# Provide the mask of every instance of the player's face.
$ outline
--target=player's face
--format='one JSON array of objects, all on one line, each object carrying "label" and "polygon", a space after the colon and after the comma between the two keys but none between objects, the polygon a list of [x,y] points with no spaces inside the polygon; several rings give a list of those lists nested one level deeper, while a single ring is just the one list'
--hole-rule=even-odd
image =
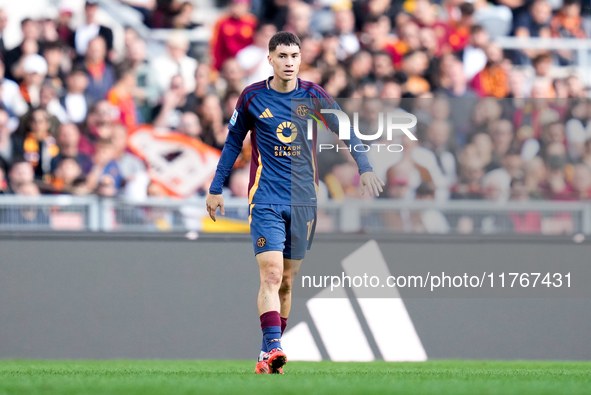
[{"label": "player's face", "polygon": [[273,67],[275,79],[276,78],[287,81],[297,78],[297,76],[301,62],[301,57],[300,48],[296,45],[286,46],[288,45],[279,45],[268,57],[270,65]]}]

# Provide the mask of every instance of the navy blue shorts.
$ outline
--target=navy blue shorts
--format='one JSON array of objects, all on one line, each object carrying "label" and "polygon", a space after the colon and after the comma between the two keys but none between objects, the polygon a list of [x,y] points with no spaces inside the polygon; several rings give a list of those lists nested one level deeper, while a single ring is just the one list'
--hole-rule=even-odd
[{"label": "navy blue shorts", "polygon": [[313,206],[297,206],[273,204],[260,204],[250,204],[250,214],[249,219],[250,229],[255,255],[267,251],[283,251],[283,258],[294,259],[304,259],[307,250],[311,248],[317,220],[317,209]]}]

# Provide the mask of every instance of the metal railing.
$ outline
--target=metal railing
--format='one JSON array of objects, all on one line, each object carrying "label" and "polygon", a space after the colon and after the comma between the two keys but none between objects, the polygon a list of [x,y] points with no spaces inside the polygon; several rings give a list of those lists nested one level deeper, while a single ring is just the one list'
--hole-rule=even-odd
[{"label": "metal railing", "polygon": [[576,54],[576,59],[575,63],[580,72],[580,76],[584,78],[585,85],[591,85],[590,60],[589,58],[591,49],[591,39],[565,38],[516,37],[510,36],[501,36],[495,38],[495,42],[503,49],[514,49],[523,50],[527,49],[548,50],[573,50]]},{"label": "metal railing", "polygon": [[[520,234],[571,235],[578,234],[591,235],[591,202],[585,201],[569,202],[537,201],[497,203],[483,200],[437,202],[424,200],[406,201],[386,199],[370,200],[348,200],[344,202],[329,201],[318,205],[318,233],[401,233],[462,234]],[[152,198],[139,202],[102,198],[95,196],[73,196],[65,195],[30,197],[3,194],[0,198],[0,232],[23,231],[30,230],[45,231],[160,232],[248,232],[248,202],[244,199],[227,199],[225,203],[226,216],[221,217],[215,224],[209,219],[203,198],[180,200]]]}]

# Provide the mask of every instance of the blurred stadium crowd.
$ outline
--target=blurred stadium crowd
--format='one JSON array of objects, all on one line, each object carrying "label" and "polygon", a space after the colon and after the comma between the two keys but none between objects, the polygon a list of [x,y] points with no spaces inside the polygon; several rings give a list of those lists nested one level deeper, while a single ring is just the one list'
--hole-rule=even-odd
[{"label": "blurred stadium crowd", "polygon": [[[98,1],[85,1],[82,23],[74,25],[70,8],[60,8],[57,16],[20,20],[23,39],[15,48],[5,48],[3,32],[11,14],[0,9],[1,98],[0,121],[0,194],[94,194],[125,197],[166,196],[186,197],[206,193],[212,174],[212,166],[181,163],[188,153],[223,148],[229,121],[242,88],[273,73],[266,59],[268,39],[278,30],[292,31],[302,39],[301,78],[319,83],[335,98],[364,99],[366,130],[375,130],[375,116],[380,106],[395,105],[418,116],[417,141],[399,138],[405,150],[399,154],[371,152],[379,176],[387,182],[385,197],[398,199],[579,200],[591,198],[591,104],[583,78],[590,70],[579,70],[573,51],[525,50],[504,51],[494,40],[501,35],[532,37],[587,38],[591,34],[590,8],[576,0],[477,0],[466,2],[462,0],[309,0],[237,0],[216,3],[220,10],[217,20],[193,17],[201,12],[195,2],[172,0],[120,0],[142,13],[146,26],[171,29],[164,53],[152,57],[146,41],[134,29],[126,27],[120,52],[115,48],[113,30],[97,22]],[[357,169],[346,153],[319,155],[323,198],[337,200],[359,196]],[[246,197],[250,148],[248,141],[227,184],[228,196]],[[195,57],[185,31],[194,28],[211,29],[211,39],[205,56]],[[131,149],[128,135],[140,124],[153,125],[150,142]],[[158,157],[159,147],[175,143],[175,148]]]}]

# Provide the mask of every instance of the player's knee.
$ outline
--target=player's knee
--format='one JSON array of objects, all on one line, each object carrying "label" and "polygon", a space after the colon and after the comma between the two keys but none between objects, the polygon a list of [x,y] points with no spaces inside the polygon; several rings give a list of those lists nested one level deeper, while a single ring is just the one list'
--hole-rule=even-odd
[{"label": "player's knee", "polygon": [[284,277],[281,283],[280,290],[279,288],[279,293],[282,295],[288,295],[291,293],[292,287],[292,281],[290,277]]},{"label": "player's knee", "polygon": [[272,288],[277,289],[280,287],[282,280],[282,270],[280,265],[270,264],[265,266],[262,270],[261,274],[261,278],[263,285]]},{"label": "player's knee", "polygon": [[263,284],[268,287],[273,288],[279,288],[281,283],[281,275],[279,271],[275,271],[271,270],[263,274],[262,279]]}]

